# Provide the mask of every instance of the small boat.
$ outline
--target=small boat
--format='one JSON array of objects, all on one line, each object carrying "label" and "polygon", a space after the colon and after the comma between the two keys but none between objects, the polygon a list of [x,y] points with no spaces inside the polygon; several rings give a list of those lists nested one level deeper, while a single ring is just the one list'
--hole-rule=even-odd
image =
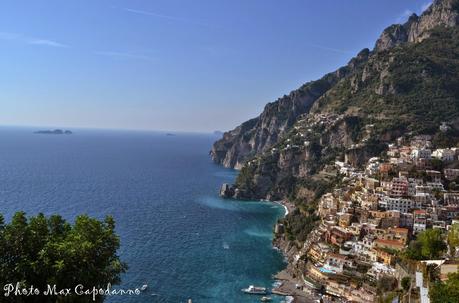
[{"label": "small boat", "polygon": [[264,296],[259,300],[262,302],[267,302],[272,301],[272,298],[270,297]]},{"label": "small boat", "polygon": [[267,294],[267,292],[266,288],[262,287],[258,287],[253,285],[251,285],[247,288],[241,289],[241,291],[247,294],[250,294],[263,295]]}]

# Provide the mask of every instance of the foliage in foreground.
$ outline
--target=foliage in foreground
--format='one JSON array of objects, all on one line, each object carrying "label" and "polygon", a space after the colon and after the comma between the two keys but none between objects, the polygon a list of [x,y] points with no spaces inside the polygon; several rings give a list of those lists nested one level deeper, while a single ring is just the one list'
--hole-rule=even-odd
[{"label": "foliage in foreground", "polygon": [[407,258],[415,260],[424,260],[435,259],[441,257],[444,252],[447,248],[443,238],[441,230],[437,229],[428,229],[418,234],[417,239],[411,242],[406,252]]},{"label": "foliage in foreground", "polygon": [[[19,282],[23,288],[33,287],[41,290],[41,294],[27,297],[23,296],[4,297],[0,298],[1,302],[89,302],[93,299],[86,296],[43,296],[43,292],[47,289],[47,285],[56,285],[57,289],[69,288],[74,289],[76,285],[81,284],[86,288],[106,288],[108,283],[115,284],[120,283],[120,274],[126,270],[127,266],[121,262],[116,252],[120,244],[119,239],[114,230],[115,223],[112,217],[108,217],[102,222],[84,215],[77,217],[74,224],[70,224],[57,214],[47,218],[42,214],[27,219],[25,212],[17,212],[13,217],[11,223],[6,225],[3,218],[0,214],[0,285]],[[104,298],[99,296],[95,302],[102,302]]]},{"label": "foliage in foreground", "polygon": [[459,302],[459,272],[448,275],[448,280],[444,282],[437,282],[432,285],[429,291],[429,296],[432,303],[455,303]]}]

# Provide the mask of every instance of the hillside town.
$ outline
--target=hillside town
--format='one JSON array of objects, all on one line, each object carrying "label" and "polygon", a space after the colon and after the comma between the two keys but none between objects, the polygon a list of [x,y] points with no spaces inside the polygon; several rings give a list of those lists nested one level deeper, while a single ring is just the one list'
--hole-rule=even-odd
[{"label": "hillside town", "polygon": [[[409,137],[400,137],[379,157],[370,158],[364,167],[353,167],[347,160],[334,162],[334,169],[342,180],[338,186],[321,197],[316,212],[319,218],[318,223],[294,257],[293,266],[301,269],[299,279],[305,292],[321,294],[324,301],[355,302],[417,302],[428,303],[431,286],[438,281],[447,281],[448,275],[459,271],[459,147],[441,148],[434,146],[432,138],[429,134]],[[284,227],[280,223],[275,227],[278,234],[282,233]],[[444,123],[439,127],[442,132],[448,131],[448,125]]]}]

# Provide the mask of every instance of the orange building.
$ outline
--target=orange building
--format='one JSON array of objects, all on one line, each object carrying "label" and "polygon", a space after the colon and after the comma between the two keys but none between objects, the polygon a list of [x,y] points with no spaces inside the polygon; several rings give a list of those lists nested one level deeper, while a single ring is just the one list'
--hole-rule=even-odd
[{"label": "orange building", "polygon": [[351,239],[353,235],[350,233],[338,227],[334,227],[326,233],[326,241],[332,244],[340,246],[345,242]]},{"label": "orange building", "polygon": [[376,249],[377,257],[378,261],[382,261],[384,264],[391,265],[395,260],[395,256],[385,251],[380,249]]},{"label": "orange building", "polygon": [[379,169],[381,174],[386,175],[392,170],[392,164],[388,163],[381,163]]}]

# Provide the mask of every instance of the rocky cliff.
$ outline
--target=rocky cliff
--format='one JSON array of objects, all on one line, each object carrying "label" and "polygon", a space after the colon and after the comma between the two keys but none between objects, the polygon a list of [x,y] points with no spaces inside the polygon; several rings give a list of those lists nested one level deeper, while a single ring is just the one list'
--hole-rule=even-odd
[{"label": "rocky cliff", "polygon": [[223,138],[214,144],[211,151],[211,155],[214,161],[227,167],[240,169],[244,163],[246,159],[258,153],[266,151],[269,147],[278,142],[279,138],[288,131],[300,115],[307,112],[310,108],[315,100],[319,97],[337,82],[342,77],[346,74],[346,70],[342,69],[327,75],[320,80],[305,84],[304,86],[280,98],[276,101],[266,105],[261,115],[242,124],[229,132],[224,133]]},{"label": "rocky cliff", "polygon": [[263,111],[259,116],[244,123],[232,130],[224,133],[223,138],[214,143],[211,152],[212,159],[216,162],[226,167],[240,169],[246,160],[260,153],[264,152],[279,141],[291,128],[300,115],[308,112],[316,100],[323,95],[338,82],[350,74],[361,64],[367,60],[369,52],[366,48],[350,61],[348,65],[326,75],[319,80],[310,82],[273,102],[266,105]]},{"label": "rocky cliff", "polygon": [[[370,157],[381,154],[388,142],[399,136],[426,133],[436,136],[440,122],[447,121],[455,129],[459,129],[459,35],[458,24],[459,0],[437,0],[420,16],[411,16],[405,24],[391,26],[382,33],[373,51],[363,50],[345,66],[317,81],[312,82],[273,103],[268,104],[261,115],[224,134],[223,138],[214,144],[211,154],[215,161],[228,167],[234,167],[242,169],[236,181],[239,197],[250,199],[288,199],[294,201],[313,201],[336,180],[330,170],[330,164],[337,160],[345,160],[359,166]],[[450,139],[458,138],[454,132]]]},{"label": "rocky cliff", "polygon": [[454,0],[435,0],[431,6],[419,17],[415,14],[411,15],[406,23],[402,25],[399,24],[391,26],[384,30],[381,36],[377,41],[374,50],[377,51],[383,51],[398,45],[409,42],[415,43],[421,41],[430,36],[430,31],[438,26],[453,27],[459,23],[458,5],[458,1]]}]

